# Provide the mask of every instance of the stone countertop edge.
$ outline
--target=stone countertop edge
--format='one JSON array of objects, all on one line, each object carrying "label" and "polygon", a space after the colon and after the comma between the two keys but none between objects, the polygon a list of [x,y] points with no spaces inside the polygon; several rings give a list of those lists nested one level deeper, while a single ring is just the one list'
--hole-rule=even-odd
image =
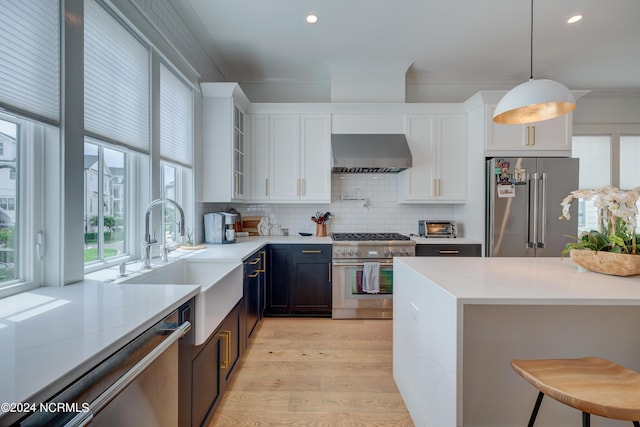
[{"label": "stone countertop edge", "polygon": [[[40,403],[51,397],[61,389],[71,384],[136,337],[196,295],[200,287],[195,285],[119,285],[90,280],[86,280],[73,284],[60,287],[42,287],[0,299],[0,376],[3,380],[0,386],[0,402],[15,403],[25,402]],[[4,413],[0,412],[0,424],[3,424]]]}]

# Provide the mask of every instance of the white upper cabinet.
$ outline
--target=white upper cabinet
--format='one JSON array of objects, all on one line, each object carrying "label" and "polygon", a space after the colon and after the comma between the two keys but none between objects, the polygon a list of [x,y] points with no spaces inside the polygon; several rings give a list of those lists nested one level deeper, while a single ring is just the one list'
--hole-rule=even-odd
[{"label": "white upper cabinet", "polygon": [[412,167],[400,173],[398,179],[398,198],[400,203],[464,203],[467,198],[467,114],[411,114],[406,116],[406,133],[412,156]]},{"label": "white upper cabinet", "polygon": [[250,163],[248,145],[248,135],[249,128],[246,124],[245,115],[249,102],[237,83],[200,83],[203,94],[203,159],[202,163],[203,177],[203,202],[219,202],[246,201],[249,197],[249,185],[250,181],[249,170]]},{"label": "white upper cabinet", "polygon": [[330,142],[331,123],[330,114],[255,113],[250,116],[251,128],[251,201],[290,202],[329,203],[331,196],[331,175]]},{"label": "white upper cabinet", "polygon": [[270,153],[270,120],[268,114],[251,114],[247,116],[250,123],[250,132],[251,137],[250,144],[250,197],[251,201],[268,201],[270,194],[269,182],[270,174],[270,163],[269,159]]},{"label": "white upper cabinet", "polygon": [[301,119],[301,131],[300,176],[302,180],[300,190],[300,200],[307,202],[324,202],[329,203],[331,199],[331,122],[329,114],[302,114]]},{"label": "white upper cabinet", "polygon": [[270,118],[270,200],[275,201],[295,201],[299,199],[301,193],[300,160],[300,144],[301,140],[300,129],[300,116],[296,114],[272,114]]},{"label": "white upper cabinet", "polygon": [[486,105],[487,115],[489,120],[486,150],[491,152],[514,151],[536,152],[541,151],[553,151],[570,152],[571,148],[572,114],[567,114],[557,118],[531,124],[513,125],[495,124],[492,119],[496,105]]},{"label": "white upper cabinet", "polygon": [[[474,111],[481,112],[484,118],[482,122],[484,145],[484,156],[489,157],[497,156],[526,157],[567,157],[571,156],[572,123],[573,117],[571,113],[552,119],[529,124],[513,125],[497,124],[493,122],[493,116],[496,105],[507,91],[480,91],[466,101],[465,106],[468,112]],[[586,91],[573,91],[574,96],[578,99]]]}]

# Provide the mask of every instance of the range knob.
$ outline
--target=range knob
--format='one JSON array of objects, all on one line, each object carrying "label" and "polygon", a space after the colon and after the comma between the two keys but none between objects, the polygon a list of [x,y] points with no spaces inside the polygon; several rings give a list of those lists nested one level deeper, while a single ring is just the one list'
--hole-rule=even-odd
[{"label": "range knob", "polygon": [[395,250],[391,250],[391,254],[392,256],[396,256],[397,255],[397,251]]},{"label": "range knob", "polygon": [[348,255],[353,257],[354,255],[354,250],[350,249],[352,250],[349,250]]},{"label": "range knob", "polygon": [[385,257],[389,257],[391,255],[388,249],[385,249],[384,251],[384,255]]},{"label": "range knob", "polygon": [[360,250],[356,250],[355,253],[356,257],[359,257],[360,255]]}]

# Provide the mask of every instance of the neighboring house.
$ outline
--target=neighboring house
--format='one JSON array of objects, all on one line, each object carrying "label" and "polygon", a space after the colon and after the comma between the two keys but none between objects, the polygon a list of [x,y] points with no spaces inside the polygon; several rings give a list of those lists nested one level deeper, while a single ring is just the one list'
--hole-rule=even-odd
[{"label": "neighboring house", "polygon": [[[98,156],[88,155],[84,155],[84,186],[85,196],[84,219],[85,223],[84,226],[85,232],[92,232],[97,230],[94,218],[98,217],[99,190],[98,185],[99,181]],[[118,174],[114,174],[112,170],[105,164],[103,170],[103,214],[105,217],[112,216],[120,216],[124,207],[122,197],[121,199],[124,176],[122,168],[113,168],[119,170]]]},{"label": "neighboring house", "polygon": [[0,132],[0,209],[4,212],[0,217],[0,226],[4,226],[7,217],[10,218],[10,224],[15,225],[17,204],[16,196],[17,192],[16,185],[17,181],[16,170],[16,148],[17,150],[16,138]]}]

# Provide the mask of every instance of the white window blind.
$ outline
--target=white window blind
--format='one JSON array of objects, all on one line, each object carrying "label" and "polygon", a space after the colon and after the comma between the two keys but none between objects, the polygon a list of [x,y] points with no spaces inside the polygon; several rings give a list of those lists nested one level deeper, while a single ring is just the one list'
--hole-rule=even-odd
[{"label": "white window blind", "polygon": [[85,1],[85,43],[84,47],[85,77],[85,130],[136,149],[145,153],[149,152],[149,109],[150,77],[149,50],[94,0]]},{"label": "white window blind", "polygon": [[60,109],[60,40],[59,1],[25,0],[2,1],[2,11],[0,15],[0,27],[2,31],[0,42],[0,101],[9,107],[13,107],[59,123]]},{"label": "white window blind", "polygon": [[620,188],[627,190],[640,186],[640,173],[638,173],[638,166],[640,163],[640,136],[620,136]]},{"label": "white window blind", "polygon": [[602,187],[606,185],[611,185],[611,137],[607,135],[605,136],[574,136],[572,140],[572,157],[580,159],[579,185],[581,189],[594,189]]},{"label": "white window blind", "polygon": [[193,92],[191,88],[180,80],[174,73],[162,64],[160,70],[160,155],[164,159],[176,162],[186,166],[192,166],[193,148]]}]

